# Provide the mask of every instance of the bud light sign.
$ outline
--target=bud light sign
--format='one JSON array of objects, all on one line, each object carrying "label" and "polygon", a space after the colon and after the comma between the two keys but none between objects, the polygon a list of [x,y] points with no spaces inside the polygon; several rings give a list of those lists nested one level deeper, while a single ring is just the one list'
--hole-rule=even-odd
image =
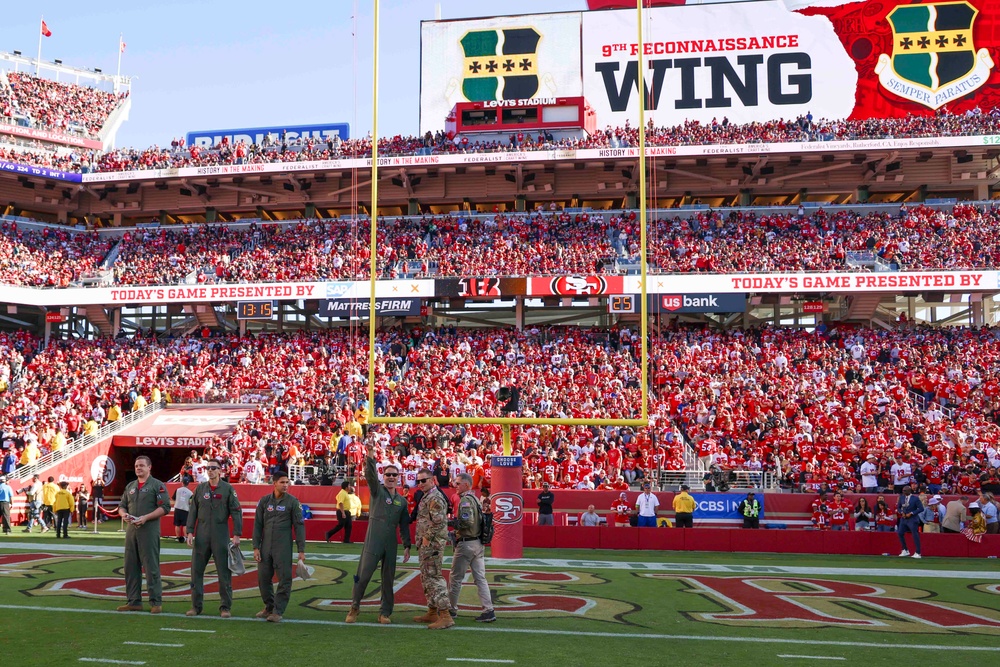
[{"label": "bud light sign", "polygon": [[332,123],[315,125],[295,125],[188,132],[186,136],[186,146],[197,146],[201,148],[209,148],[221,144],[224,138],[231,146],[242,142],[261,145],[268,136],[271,141],[279,144],[283,142],[291,143],[301,139],[310,139],[321,144],[336,139],[343,141],[349,139],[349,123]]}]

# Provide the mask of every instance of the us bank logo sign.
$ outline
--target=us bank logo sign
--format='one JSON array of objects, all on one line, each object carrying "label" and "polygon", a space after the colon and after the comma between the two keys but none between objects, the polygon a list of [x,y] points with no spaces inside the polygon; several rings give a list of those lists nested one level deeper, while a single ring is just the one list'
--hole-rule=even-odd
[{"label": "us bank logo sign", "polygon": [[462,90],[468,101],[490,101],[498,99],[511,100],[532,98],[539,89],[537,51],[541,35],[533,27],[469,31],[460,41],[465,57]]},{"label": "us bank logo sign", "polygon": [[882,86],[891,93],[935,110],[982,87],[988,79],[995,64],[986,48],[976,49],[973,37],[973,29],[979,11],[967,1],[897,6],[886,17],[893,34],[893,48],[891,57],[887,54],[880,55],[875,71]]}]

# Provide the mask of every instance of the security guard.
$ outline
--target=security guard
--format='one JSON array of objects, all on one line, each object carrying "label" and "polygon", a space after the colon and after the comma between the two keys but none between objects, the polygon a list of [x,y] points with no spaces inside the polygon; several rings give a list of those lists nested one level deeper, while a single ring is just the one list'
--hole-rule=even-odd
[{"label": "security guard", "polygon": [[673,498],[672,505],[675,512],[675,525],[679,528],[693,528],[693,515],[697,506],[695,501],[689,493],[690,489],[688,485],[682,484],[680,493]]},{"label": "security guard", "polygon": [[[191,584],[192,608],[186,612],[187,617],[202,614],[204,597],[204,573],[210,558],[214,560],[218,577],[220,596],[220,615],[224,618],[231,618],[232,596],[231,572],[229,566],[229,544],[239,545],[242,532],[242,512],[239,501],[233,488],[228,482],[221,480],[221,462],[217,459],[212,459],[207,462],[208,481],[198,485],[191,499],[187,522],[187,544],[194,547],[192,555]],[[233,536],[230,541],[229,519],[233,520]]]},{"label": "security guard", "polygon": [[[273,475],[273,492],[261,498],[256,509],[253,537],[254,558],[258,565],[258,585],[265,608],[255,615],[273,623],[280,623],[290,598],[293,577],[292,560],[293,533],[295,542],[298,546],[298,562],[304,564],[306,539],[301,503],[288,493],[289,480],[287,472],[279,471]],[[278,575],[278,588],[275,596],[272,581],[276,571]]]},{"label": "security guard", "polygon": [[142,611],[142,574],[145,569],[148,595],[153,615],[162,612],[162,588],[159,565],[160,549],[160,518],[170,512],[169,495],[165,484],[150,476],[151,460],[146,456],[140,456],[135,459],[134,468],[137,479],[127,485],[119,503],[119,514],[127,523],[124,560],[127,600],[127,604],[118,607],[116,611]]},{"label": "security guard", "polygon": [[423,492],[417,511],[417,523],[415,537],[418,544],[418,551],[421,581],[428,606],[428,613],[413,619],[416,622],[428,624],[429,629],[443,629],[456,625],[450,614],[448,586],[442,574],[443,558],[444,551],[448,543],[448,504],[443,494],[435,485],[432,471],[425,468],[417,472],[416,479],[419,489]]},{"label": "security guard", "polygon": [[397,551],[397,530],[404,546],[403,564],[409,561],[410,553],[409,517],[407,503],[404,497],[396,491],[400,473],[397,467],[389,465],[383,469],[384,484],[379,483],[374,455],[369,447],[365,463],[365,478],[370,491],[369,520],[366,538],[354,583],[351,608],[346,619],[346,623],[355,623],[360,610],[360,604],[376,568],[381,561],[381,599],[379,623],[389,624],[394,605],[394,585]]},{"label": "security guard", "polygon": [[761,509],[760,501],[756,500],[754,492],[750,491],[747,495],[745,499],[739,503],[737,510],[743,518],[743,527],[746,529],[759,529],[759,517]]}]

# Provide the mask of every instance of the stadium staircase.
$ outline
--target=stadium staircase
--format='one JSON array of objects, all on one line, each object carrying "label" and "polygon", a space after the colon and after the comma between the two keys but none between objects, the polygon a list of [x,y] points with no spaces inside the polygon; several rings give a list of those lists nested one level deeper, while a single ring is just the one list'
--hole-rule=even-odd
[{"label": "stadium staircase", "polygon": [[82,437],[71,440],[60,450],[48,453],[34,463],[16,469],[8,478],[9,482],[30,480],[35,473],[41,476],[55,466],[90,449],[109,438],[126,427],[144,419],[167,406],[165,400],[157,403],[151,403],[141,410],[124,415],[120,420],[105,425],[92,435]]},{"label": "stadium staircase", "polygon": [[78,308],[78,314],[84,315],[87,319],[100,333],[102,337],[113,338],[116,332],[113,323],[109,318],[107,312],[102,306],[96,305],[89,305],[84,308]]},{"label": "stadium staircase", "polygon": [[873,319],[883,298],[882,293],[865,293],[848,296],[850,303],[845,320],[852,321],[870,323]]},{"label": "stadium staircase", "polygon": [[217,328],[221,325],[217,313],[214,307],[210,304],[189,304],[184,307],[185,312],[193,312],[200,327]]}]

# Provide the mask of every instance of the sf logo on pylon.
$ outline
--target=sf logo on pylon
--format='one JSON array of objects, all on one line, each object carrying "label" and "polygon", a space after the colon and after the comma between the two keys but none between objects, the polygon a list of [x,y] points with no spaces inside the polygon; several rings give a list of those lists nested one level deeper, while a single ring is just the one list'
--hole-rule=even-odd
[{"label": "sf logo on pylon", "polygon": [[995,64],[986,48],[976,50],[973,38],[973,28],[979,11],[966,0],[956,2],[946,2],[896,6],[886,17],[893,33],[893,55],[881,54],[875,68],[881,85],[891,93],[935,110],[982,87],[987,81]]}]

